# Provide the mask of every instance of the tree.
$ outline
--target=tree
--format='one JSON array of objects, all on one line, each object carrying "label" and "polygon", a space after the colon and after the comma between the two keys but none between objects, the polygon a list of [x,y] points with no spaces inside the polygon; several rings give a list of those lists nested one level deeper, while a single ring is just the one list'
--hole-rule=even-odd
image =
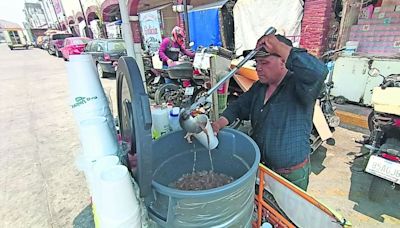
[{"label": "tree", "polygon": [[95,12],[99,20],[97,24],[100,31],[100,35],[99,33],[100,38],[107,38],[106,27],[104,23],[104,19],[102,14],[101,11],[101,4],[100,0],[95,0],[96,4],[96,12]]}]

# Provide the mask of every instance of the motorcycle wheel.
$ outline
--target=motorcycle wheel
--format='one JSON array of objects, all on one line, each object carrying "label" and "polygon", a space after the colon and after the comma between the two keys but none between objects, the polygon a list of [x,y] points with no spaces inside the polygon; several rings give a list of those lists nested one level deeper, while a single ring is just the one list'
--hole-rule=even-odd
[{"label": "motorcycle wheel", "polygon": [[371,201],[375,202],[379,202],[383,200],[387,190],[390,188],[390,184],[388,181],[374,175],[370,185],[368,193],[368,197]]},{"label": "motorcycle wheel", "polygon": [[154,98],[157,105],[160,105],[164,103],[170,103],[174,105],[172,106],[180,107],[180,106],[182,99],[183,98],[178,99],[180,98],[177,99],[177,95],[180,91],[180,87],[177,85],[171,83],[167,83],[158,88],[156,92],[155,91],[155,96]]},{"label": "motorcycle wheel", "polygon": [[154,84],[154,80],[156,79],[156,76],[152,74],[150,74],[146,79],[146,87],[149,98],[154,99],[155,99],[155,94],[158,88],[163,84],[164,84],[164,79],[162,78],[160,78],[159,82]]}]

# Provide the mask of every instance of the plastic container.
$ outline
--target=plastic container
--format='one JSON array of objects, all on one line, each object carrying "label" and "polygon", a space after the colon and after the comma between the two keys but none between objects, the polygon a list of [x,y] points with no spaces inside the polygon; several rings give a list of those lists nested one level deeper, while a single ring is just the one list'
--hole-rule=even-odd
[{"label": "plastic container", "polygon": [[[256,174],[260,158],[260,152],[254,141],[246,135],[238,131],[230,129],[223,129],[218,133],[219,145],[210,152],[196,140],[190,145],[184,137],[186,132],[178,131],[165,135],[154,141],[151,137],[151,119],[149,99],[145,93],[139,69],[133,57],[121,57],[118,64],[119,70],[124,73],[117,80],[117,85],[127,84],[130,95],[132,115],[120,115],[121,122],[130,122],[134,129],[130,132],[122,132],[124,138],[132,139],[132,147],[137,155],[138,170],[135,176],[140,188],[140,195],[144,200],[150,217],[160,227],[251,227],[251,221],[254,208],[254,197]],[[225,174],[234,178],[234,181],[226,185],[213,189],[197,191],[184,191],[173,188],[169,185],[176,181],[184,174],[191,173],[195,164],[197,171],[206,170],[211,170],[210,153],[215,172]],[[122,93],[121,85],[117,89],[117,94]],[[122,110],[123,106],[119,105],[117,109]]]},{"label": "plastic container", "polygon": [[162,227],[251,227],[251,222],[254,205],[255,180],[260,158],[259,150],[255,142],[246,135],[238,131],[230,129],[224,129],[219,132],[219,147],[211,151],[213,162],[214,172],[226,174],[236,179],[231,183],[214,189],[195,191],[184,191],[169,187],[170,183],[174,182],[184,174],[192,172],[194,161],[194,152],[196,152],[196,170],[211,170],[211,165],[208,150],[197,142],[189,145],[184,138],[185,132],[181,131],[169,134],[154,142],[153,149],[157,155],[152,157],[152,163],[154,168],[152,185],[154,197],[153,201],[148,205],[150,217]]},{"label": "plastic container", "polygon": [[161,136],[166,134],[170,132],[169,121],[169,117],[168,108],[164,105],[160,106],[162,107],[157,106],[153,109],[151,114],[153,123],[152,128],[152,135],[153,139],[157,139]]},{"label": "plastic container", "polygon": [[95,117],[90,119],[81,121],[79,126],[80,130],[80,139],[82,146],[84,155],[88,160],[93,161],[98,159],[107,155],[116,155],[118,151],[118,144],[115,136],[109,127],[107,123],[107,119],[104,117]]},{"label": "plastic container", "polygon": [[205,148],[210,149],[215,149],[218,145],[219,142],[217,137],[214,134],[212,127],[208,118],[206,115],[199,115],[195,117],[196,121],[200,123],[204,126],[205,124],[205,130],[207,131],[207,135],[205,132],[201,132],[197,134],[194,135],[194,136]]},{"label": "plastic container", "polygon": [[177,131],[182,130],[182,129],[179,123],[179,118],[180,108],[178,107],[174,107],[169,113],[169,124],[172,131]]},{"label": "plastic container", "polygon": [[227,96],[228,98],[227,91],[228,85],[226,82],[219,87],[217,91],[218,105],[218,112],[221,113],[226,109],[227,105]]},{"label": "plastic container", "polygon": [[118,165],[102,171],[100,178],[101,184],[101,204],[96,207],[98,210],[100,219],[101,227],[109,227],[102,224],[105,220],[106,223],[115,223],[129,220],[134,216],[139,222],[141,221],[140,214],[140,209],[139,204],[134,192],[133,185],[131,181],[129,173],[126,167],[122,165]]}]

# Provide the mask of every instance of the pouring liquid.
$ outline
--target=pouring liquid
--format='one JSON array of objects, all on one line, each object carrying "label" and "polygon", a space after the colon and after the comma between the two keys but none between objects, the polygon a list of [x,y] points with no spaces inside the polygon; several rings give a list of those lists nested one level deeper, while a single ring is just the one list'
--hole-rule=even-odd
[{"label": "pouring liquid", "polygon": [[193,144],[193,151],[194,155],[192,172],[184,174],[177,180],[169,184],[169,186],[182,190],[205,190],[214,188],[222,186],[230,183],[234,181],[233,177],[226,175],[222,173],[215,173],[214,170],[213,159],[211,154],[210,143],[210,137],[206,129],[207,122],[200,122],[199,125],[207,137],[208,149],[209,158],[210,160],[211,170],[196,171],[197,153],[195,149],[195,144]]}]

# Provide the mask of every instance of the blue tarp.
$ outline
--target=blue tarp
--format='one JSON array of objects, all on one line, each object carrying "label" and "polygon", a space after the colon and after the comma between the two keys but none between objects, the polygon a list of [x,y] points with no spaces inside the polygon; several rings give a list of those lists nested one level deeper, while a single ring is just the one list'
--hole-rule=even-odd
[{"label": "blue tarp", "polygon": [[200,46],[208,46],[212,45],[217,46],[222,46],[221,36],[219,29],[219,8],[215,8],[211,9],[197,11],[189,12],[188,16],[189,21],[190,41],[195,43],[192,49],[196,50]]}]

